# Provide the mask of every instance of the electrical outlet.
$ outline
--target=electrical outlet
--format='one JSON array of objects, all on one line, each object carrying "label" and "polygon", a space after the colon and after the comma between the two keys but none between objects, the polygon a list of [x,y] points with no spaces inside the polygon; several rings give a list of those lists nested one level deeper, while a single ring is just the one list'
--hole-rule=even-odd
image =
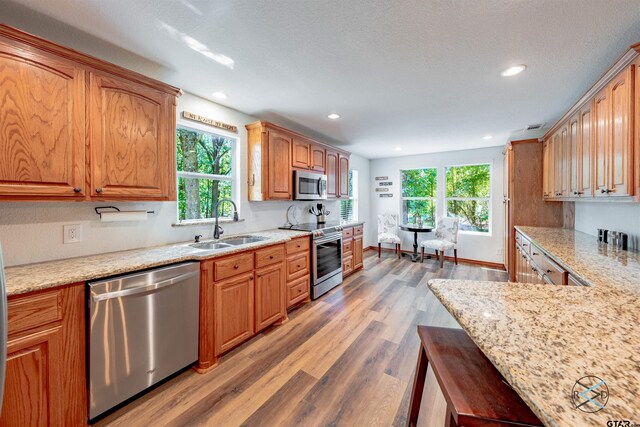
[{"label": "electrical outlet", "polygon": [[69,225],[63,225],[63,244],[73,243],[77,243],[82,241],[82,224],[73,224]]}]

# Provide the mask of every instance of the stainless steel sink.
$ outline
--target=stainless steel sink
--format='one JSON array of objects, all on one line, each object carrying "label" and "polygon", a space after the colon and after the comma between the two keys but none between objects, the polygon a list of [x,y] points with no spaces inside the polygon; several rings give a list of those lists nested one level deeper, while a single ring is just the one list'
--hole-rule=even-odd
[{"label": "stainless steel sink", "polygon": [[222,243],[230,245],[237,246],[252,243],[268,240],[268,237],[254,236],[246,235],[248,236],[243,236],[231,237],[222,241]]},{"label": "stainless steel sink", "polygon": [[190,246],[197,249],[206,250],[215,250],[227,248],[228,248],[234,245],[232,245],[227,243],[219,242],[203,242],[199,243],[195,243],[188,246]]}]

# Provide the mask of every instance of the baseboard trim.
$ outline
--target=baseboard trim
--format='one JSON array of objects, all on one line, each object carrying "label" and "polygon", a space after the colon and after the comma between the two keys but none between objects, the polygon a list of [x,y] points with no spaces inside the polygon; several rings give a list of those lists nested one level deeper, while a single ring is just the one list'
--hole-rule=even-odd
[{"label": "baseboard trim", "polygon": [[[458,257],[458,262],[461,263],[470,264],[493,269],[505,271],[504,265],[500,263],[496,263],[479,260],[462,258]],[[377,251],[378,247],[376,246],[368,246],[364,251],[373,250]],[[391,248],[384,248],[383,246],[382,251],[395,253],[395,249]],[[453,262],[455,257],[449,256],[445,256],[445,260]],[[402,250],[401,252],[405,254],[412,254],[413,251]],[[436,256],[433,254],[429,254],[433,257]]]}]

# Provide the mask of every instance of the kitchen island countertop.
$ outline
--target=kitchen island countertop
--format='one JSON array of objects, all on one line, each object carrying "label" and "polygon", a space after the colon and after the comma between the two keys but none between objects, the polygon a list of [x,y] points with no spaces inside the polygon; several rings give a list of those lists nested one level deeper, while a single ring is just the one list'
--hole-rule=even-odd
[{"label": "kitchen island countertop", "polygon": [[[637,330],[640,319],[640,255],[634,252],[612,251],[592,236],[572,230],[551,228],[515,227],[570,272],[591,286],[560,286],[452,280],[431,280],[428,286],[499,371],[544,423],[549,426],[604,426],[610,420],[629,420],[636,423],[640,422],[640,335]],[[605,381],[609,390],[609,399],[604,409],[595,413],[586,413],[576,408],[571,397],[575,382],[586,375],[597,376]]]}]

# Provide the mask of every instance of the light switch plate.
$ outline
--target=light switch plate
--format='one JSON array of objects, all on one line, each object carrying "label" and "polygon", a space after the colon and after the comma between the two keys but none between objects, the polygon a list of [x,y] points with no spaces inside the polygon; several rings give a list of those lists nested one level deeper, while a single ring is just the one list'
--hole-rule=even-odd
[{"label": "light switch plate", "polygon": [[82,241],[82,224],[72,224],[68,225],[63,225],[63,244],[73,243],[77,243]]}]

